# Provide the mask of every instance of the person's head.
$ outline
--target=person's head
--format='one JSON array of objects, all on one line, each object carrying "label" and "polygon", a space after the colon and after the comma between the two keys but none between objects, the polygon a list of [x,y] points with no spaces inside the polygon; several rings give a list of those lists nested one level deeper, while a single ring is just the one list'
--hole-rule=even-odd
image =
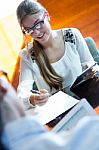
[{"label": "person's head", "polygon": [[[17,120],[17,119],[25,116],[25,112],[22,105],[18,99],[16,92],[12,86],[11,86],[9,82],[8,84],[8,81],[1,77],[0,78],[0,139],[1,141],[2,134],[4,129],[7,124],[13,121]],[[0,145],[1,147],[2,143],[0,140]]]},{"label": "person's head", "polygon": [[25,116],[25,112],[21,103],[20,103],[15,90],[14,89],[8,81],[7,79],[6,81],[4,77],[3,79],[0,75],[0,150],[2,146],[2,150],[5,149],[6,149],[3,142],[2,141],[2,136],[5,126],[13,121],[14,121],[20,118]]},{"label": "person's head", "polygon": [[51,29],[50,31],[49,17],[48,13],[44,7],[39,3],[33,0],[23,0],[19,5],[17,9],[17,15],[18,21],[21,27],[22,31],[24,34],[28,34],[32,37],[37,41],[42,44],[42,42],[46,40],[50,34]]}]

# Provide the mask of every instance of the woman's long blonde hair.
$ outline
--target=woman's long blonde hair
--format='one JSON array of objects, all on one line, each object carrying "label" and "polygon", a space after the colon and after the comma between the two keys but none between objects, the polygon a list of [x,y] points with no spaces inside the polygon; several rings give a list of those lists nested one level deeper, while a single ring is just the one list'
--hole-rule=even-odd
[{"label": "woman's long blonde hair", "polygon": [[[51,65],[47,56],[42,45],[40,43],[35,40],[33,42],[33,47],[34,55],[36,56],[34,56],[39,68],[41,74],[46,82],[50,87],[51,89],[54,88],[58,90],[61,88],[62,88],[62,84],[63,78],[57,74]],[[23,0],[25,1],[21,2],[17,9],[17,17],[20,25],[22,28],[22,22],[23,18],[27,16],[28,15],[39,13],[41,11],[46,11],[46,9],[39,3],[33,0]]]}]

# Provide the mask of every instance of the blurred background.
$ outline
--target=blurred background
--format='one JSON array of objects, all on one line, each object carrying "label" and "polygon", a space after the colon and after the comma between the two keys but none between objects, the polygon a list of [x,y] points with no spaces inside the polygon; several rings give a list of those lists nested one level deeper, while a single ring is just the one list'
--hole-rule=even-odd
[{"label": "blurred background", "polygon": [[[45,6],[49,13],[51,19],[50,23],[51,23],[53,29],[56,29],[64,27],[75,27],[79,29],[83,35],[84,37],[91,36],[95,41],[98,48],[99,48],[99,0],[63,0],[59,1],[55,0],[38,0],[39,2]],[[16,15],[16,11],[17,5],[23,0],[0,0],[2,1],[0,5],[0,68],[8,73],[8,76],[13,86],[16,88],[18,83],[19,69],[19,64],[20,58],[19,60],[18,54],[21,48],[25,47],[24,39],[17,21]],[[30,40],[30,37],[27,38]]]}]

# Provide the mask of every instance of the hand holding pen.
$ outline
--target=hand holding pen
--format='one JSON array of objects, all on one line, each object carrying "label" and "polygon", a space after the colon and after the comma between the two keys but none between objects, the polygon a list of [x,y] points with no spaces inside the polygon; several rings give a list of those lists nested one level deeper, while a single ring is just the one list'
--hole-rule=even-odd
[{"label": "hand holding pen", "polygon": [[49,94],[47,90],[43,89],[40,89],[40,91],[35,90],[31,90],[32,94],[31,93],[30,100],[31,104],[36,105],[42,106],[43,105],[47,102],[49,98]]}]

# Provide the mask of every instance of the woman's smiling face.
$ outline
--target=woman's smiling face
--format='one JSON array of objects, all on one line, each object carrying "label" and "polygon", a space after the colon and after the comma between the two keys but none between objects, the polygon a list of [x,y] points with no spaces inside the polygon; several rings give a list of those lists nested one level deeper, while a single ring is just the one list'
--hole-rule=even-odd
[{"label": "woman's smiling face", "polygon": [[46,42],[49,38],[51,32],[51,28],[49,22],[49,17],[47,12],[41,12],[43,13],[32,14],[34,15],[29,15],[25,16],[23,20],[22,21],[22,29],[24,34],[28,34],[34,39],[40,43],[42,44]]}]

